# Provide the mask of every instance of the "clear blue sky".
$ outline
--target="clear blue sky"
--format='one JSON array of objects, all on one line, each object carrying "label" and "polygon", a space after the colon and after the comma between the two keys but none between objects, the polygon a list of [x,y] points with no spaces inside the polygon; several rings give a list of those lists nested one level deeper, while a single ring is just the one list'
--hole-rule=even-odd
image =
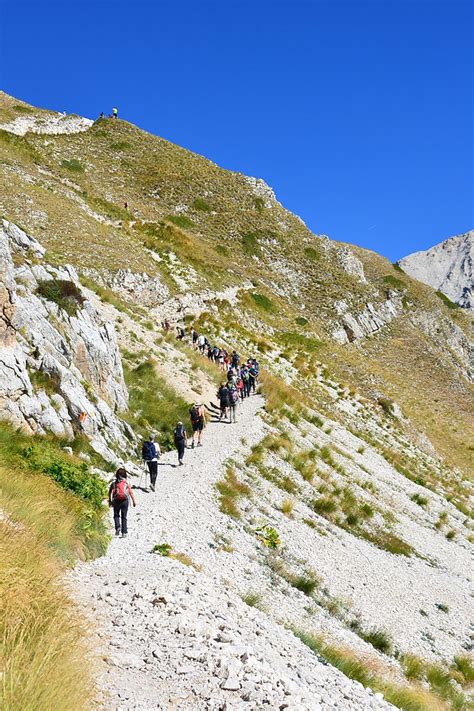
[{"label": "clear blue sky", "polygon": [[0,79],[3,90],[36,105],[93,117],[117,104],[121,116],[150,131],[204,155],[224,167],[266,179],[285,206],[299,214],[313,231],[379,251],[393,260],[473,227],[473,147],[472,143],[473,35],[471,2],[460,0],[339,0],[235,2],[231,0],[93,2],[0,0]]}]

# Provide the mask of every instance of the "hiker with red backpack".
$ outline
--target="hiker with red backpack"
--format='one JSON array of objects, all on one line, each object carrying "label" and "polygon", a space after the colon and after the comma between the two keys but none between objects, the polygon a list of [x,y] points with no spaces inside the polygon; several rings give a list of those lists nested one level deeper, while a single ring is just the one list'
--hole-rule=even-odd
[{"label": "hiker with red backpack", "polygon": [[134,493],[127,480],[127,471],[123,468],[119,468],[116,473],[116,477],[109,487],[109,506],[113,507],[115,528],[115,536],[122,534],[122,538],[126,537],[128,532],[127,523],[127,517],[130,499],[134,507],[136,506],[136,501]]}]

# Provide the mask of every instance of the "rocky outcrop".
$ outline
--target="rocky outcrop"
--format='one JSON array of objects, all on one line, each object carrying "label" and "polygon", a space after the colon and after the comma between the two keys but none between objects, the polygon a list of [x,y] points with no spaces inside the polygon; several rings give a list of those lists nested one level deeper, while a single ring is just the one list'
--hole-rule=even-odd
[{"label": "rocky outcrop", "polygon": [[340,265],[346,273],[357,278],[362,283],[367,283],[367,280],[365,276],[362,262],[357,258],[350,248],[344,246],[338,249],[337,254],[338,260]]},{"label": "rocky outcrop", "polygon": [[368,336],[377,331],[392,321],[392,320],[403,311],[402,295],[394,290],[389,290],[387,299],[383,302],[375,305],[368,302],[362,312],[355,314],[351,313],[348,305],[345,300],[338,300],[334,305],[339,318],[336,322],[332,335],[335,340],[342,344],[352,342],[364,337]]},{"label": "rocky outcrop", "polygon": [[17,135],[22,136],[28,133],[54,135],[79,133],[88,130],[93,123],[93,120],[74,115],[69,115],[58,113],[57,114],[51,113],[52,114],[28,115],[19,116],[11,122],[0,125],[0,129],[4,130]]},{"label": "rocky outcrop", "polygon": [[128,451],[133,434],[117,414],[127,407],[128,397],[113,325],[83,296],[75,314],[69,314],[56,303],[40,296],[37,292],[39,282],[62,280],[72,283],[80,290],[77,274],[72,267],[56,268],[40,261],[45,252],[41,245],[13,224],[3,220],[0,233],[0,417],[31,433],[52,432],[58,436],[72,438],[75,432],[82,432],[89,438],[94,449],[110,460],[117,460],[114,450]]},{"label": "rocky outcrop", "polygon": [[162,303],[169,298],[170,294],[168,287],[164,284],[160,277],[156,276],[152,277],[145,273],[135,273],[128,269],[121,269],[114,273],[107,270],[88,269],[84,269],[83,273],[100,285],[110,289],[126,300],[135,302],[145,307],[154,307]]},{"label": "rocky outcrop", "polygon": [[467,309],[474,310],[474,231],[470,231],[464,234],[453,237],[425,251],[416,252],[400,260],[399,265],[410,276],[440,291],[454,302]]}]

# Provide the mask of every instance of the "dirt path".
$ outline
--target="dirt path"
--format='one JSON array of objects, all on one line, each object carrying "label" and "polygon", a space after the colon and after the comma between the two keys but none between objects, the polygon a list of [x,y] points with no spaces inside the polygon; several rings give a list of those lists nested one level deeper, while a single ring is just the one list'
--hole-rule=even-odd
[{"label": "dirt path", "polygon": [[[104,664],[98,673],[105,707],[116,709],[262,709],[338,709],[351,710],[392,708],[389,704],[321,662],[289,632],[256,609],[245,604],[226,581],[218,556],[234,560],[235,566],[244,565],[245,557],[223,550],[222,533],[229,525],[229,519],[219,511],[215,482],[223,475],[225,463],[230,457],[238,458],[263,436],[264,426],[258,412],[264,403],[260,396],[253,396],[240,407],[237,424],[211,422],[206,429],[203,447],[185,451],[185,466],[178,467],[176,453],[167,453],[160,462],[156,493],[137,490],[138,507],[130,512],[128,538],[113,539],[106,557],[77,567],[70,577],[75,595],[95,621],[99,620],[98,643]],[[155,543],[169,543],[175,551],[189,556],[188,565],[150,552]]]}]

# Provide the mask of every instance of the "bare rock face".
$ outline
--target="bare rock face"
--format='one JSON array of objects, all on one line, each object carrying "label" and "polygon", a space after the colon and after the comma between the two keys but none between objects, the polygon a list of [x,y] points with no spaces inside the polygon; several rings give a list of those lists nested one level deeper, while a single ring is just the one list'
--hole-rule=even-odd
[{"label": "bare rock face", "polygon": [[470,231],[464,234],[453,237],[425,251],[416,252],[400,260],[399,265],[406,273],[424,283],[429,285],[443,293],[454,302],[467,309],[474,310],[474,231]]},{"label": "bare rock face", "polygon": [[338,319],[332,334],[334,339],[341,344],[352,342],[370,335],[382,328],[389,323],[398,315],[403,311],[402,295],[394,290],[390,290],[387,298],[384,302],[376,304],[367,303],[362,311],[354,314],[350,312],[347,302],[343,300],[338,301],[334,304]]},{"label": "bare rock face", "polygon": [[72,267],[55,268],[45,263],[34,263],[31,258],[40,259],[45,255],[43,247],[12,223],[3,220],[0,226],[0,417],[31,433],[51,432],[71,439],[75,432],[85,432],[96,450],[109,460],[116,460],[114,450],[128,451],[130,431],[117,414],[127,407],[128,399],[114,327],[85,297],[74,315],[70,315],[56,303],[40,296],[37,292],[38,282],[55,279],[72,282],[77,289],[81,289],[77,274]]}]

